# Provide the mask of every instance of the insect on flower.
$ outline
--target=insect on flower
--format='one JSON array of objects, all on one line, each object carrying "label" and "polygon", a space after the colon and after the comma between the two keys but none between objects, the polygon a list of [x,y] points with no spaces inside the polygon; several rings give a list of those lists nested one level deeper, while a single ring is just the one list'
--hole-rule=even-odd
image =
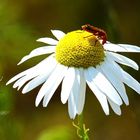
[{"label": "insect on flower", "polygon": [[[136,70],[140,69],[136,62],[125,56],[124,56],[118,52],[124,53],[135,52],[140,53],[140,47],[134,45],[126,44],[116,44],[109,42],[106,38],[106,33],[100,29],[97,28],[90,25],[82,25],[83,31],[79,30],[69,32],[66,34],[59,30],[51,30],[52,34],[57,38],[57,40],[47,37],[38,39],[37,41],[49,44],[35,49],[30,53],[22,58],[18,65],[36,56],[46,55],[46,58],[39,63],[18,74],[12,78],[7,82],[7,85],[14,81],[13,88],[21,89],[23,86],[22,92],[23,94],[27,93],[32,90],[41,85],[42,85],[38,93],[36,99],[35,104],[37,107],[42,100],[43,107],[47,107],[55,92],[62,82],[61,94],[60,92],[61,102],[64,104],[68,102],[68,112],[71,119],[75,119],[76,115],[80,115],[83,111],[85,103],[87,93],[86,92],[86,85],[90,88],[101,105],[106,115],[109,115],[109,105],[117,115],[121,115],[121,106],[123,102],[127,105],[129,105],[129,101],[128,97],[126,93],[125,85],[126,85],[134,90],[140,95],[140,83],[124,70],[123,70],[119,64],[122,64],[131,67]],[[85,37],[88,37],[91,36],[91,39],[85,39]],[[101,39],[102,43],[97,40]],[[93,45],[94,41],[95,43],[94,48]]]},{"label": "insect on flower", "polygon": [[93,35],[97,36],[99,40],[100,38],[102,40],[102,44],[106,43],[107,37],[107,35],[105,31],[99,28],[93,26],[89,24],[86,24],[82,26],[82,29],[88,32],[93,33]]}]

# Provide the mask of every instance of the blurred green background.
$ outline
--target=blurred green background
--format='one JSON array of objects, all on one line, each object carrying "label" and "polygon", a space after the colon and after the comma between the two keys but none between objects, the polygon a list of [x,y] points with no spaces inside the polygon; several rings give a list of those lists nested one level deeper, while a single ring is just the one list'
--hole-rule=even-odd
[{"label": "blurred green background", "polygon": [[[134,44],[140,46],[140,1],[138,0],[82,0],[6,0],[0,0],[0,74],[3,78],[0,84],[0,140],[78,140],[75,129],[72,125],[72,120],[69,119],[67,108],[67,104],[63,106],[60,100],[60,87],[56,92],[47,108],[43,108],[41,104],[37,109],[34,104],[35,98],[40,87],[25,95],[22,95],[20,91],[13,90],[11,85],[6,87],[5,84],[8,80],[16,74],[36,64],[41,60],[45,58],[45,56],[36,57],[19,66],[16,65],[24,55],[28,54],[31,50],[44,45],[35,41],[37,38],[48,36],[53,37],[49,29],[59,29],[65,32],[68,32],[73,30],[80,29],[83,24],[88,23],[104,29],[107,32],[109,40],[115,43],[125,43]],[[85,120],[86,126],[90,128],[89,135],[91,140],[138,140],[140,137],[140,96],[128,87],[127,91],[129,98],[130,104],[127,108],[124,104],[122,107],[122,115],[120,116],[115,115],[111,110],[111,116],[105,116],[99,103],[91,91],[87,88],[86,102],[84,110]],[[129,68],[123,68],[139,81],[140,81],[140,73]],[[140,54],[129,53],[124,55],[128,56],[134,60],[140,65]]]}]

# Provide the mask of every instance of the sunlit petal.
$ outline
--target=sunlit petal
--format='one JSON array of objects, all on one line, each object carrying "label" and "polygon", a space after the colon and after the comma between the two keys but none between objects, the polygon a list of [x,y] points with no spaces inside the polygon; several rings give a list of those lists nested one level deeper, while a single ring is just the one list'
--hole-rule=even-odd
[{"label": "sunlit petal", "polygon": [[68,68],[68,69],[62,83],[61,98],[62,103],[65,104],[69,97],[71,91],[74,84],[74,83],[76,76],[75,70],[72,66],[71,68]]},{"label": "sunlit petal", "polygon": [[75,73],[76,75],[74,83],[70,94],[73,94],[74,101],[76,106],[76,113],[78,113],[79,100],[80,92],[80,72],[76,67],[75,69]]},{"label": "sunlit petal", "polygon": [[109,57],[109,59],[112,59],[117,62],[121,64],[123,64],[133,68],[137,70],[139,69],[139,65],[138,67],[137,63],[130,59],[122,55],[115,53],[109,52],[105,52],[107,53],[107,57]]},{"label": "sunlit petal", "polygon": [[[48,80],[48,88],[47,86],[48,90],[49,91],[45,91],[46,93],[43,100],[43,107],[47,107],[48,104],[52,96],[60,84],[64,76],[66,71],[67,71],[67,67],[63,66],[64,65],[59,65],[58,72],[58,74],[57,72],[55,76],[53,73],[52,78],[51,76]],[[56,80],[54,81],[53,82],[53,77],[56,76],[57,76]]]},{"label": "sunlit petal", "polygon": [[136,46],[137,45],[124,44],[118,44],[119,46],[127,50],[127,52],[140,52],[140,47]]},{"label": "sunlit petal", "polygon": [[68,109],[69,115],[71,119],[74,119],[76,115],[76,104],[73,93],[71,93],[68,99]]},{"label": "sunlit petal", "polygon": [[51,30],[52,34],[59,40],[65,36],[65,33],[59,30]]},{"label": "sunlit petal", "polygon": [[114,44],[108,41],[107,40],[107,44],[106,42],[103,46],[105,50],[116,52],[140,52],[140,47],[134,45],[124,44]]},{"label": "sunlit petal", "polygon": [[120,106],[116,104],[109,99],[108,100],[110,105],[113,110],[117,115],[121,115],[121,111]]},{"label": "sunlit petal", "polygon": [[96,97],[99,101],[106,115],[109,115],[109,109],[106,96],[105,96],[103,92],[99,89],[98,88],[95,84],[91,78],[91,76],[89,74],[88,70],[85,70],[85,78],[88,85],[92,91],[95,95]]},{"label": "sunlit petal", "polygon": [[80,74],[79,72],[80,76],[79,79],[80,77],[80,85],[78,86],[80,86],[79,90],[80,88],[78,95],[78,99],[77,97],[78,101],[77,110],[78,112],[76,113],[81,114],[82,112],[84,107],[85,101],[85,96],[86,92],[85,94],[86,90],[86,83],[84,75],[84,70],[83,69],[79,69]]},{"label": "sunlit petal", "polygon": [[9,80],[6,84],[7,85],[11,83],[24,76],[28,73],[32,72],[33,68],[29,68],[31,69],[28,69],[18,74]]},{"label": "sunlit petal", "polygon": [[42,72],[42,75],[40,75],[35,78],[26,84],[22,91],[22,93],[26,93],[30,91],[44,82],[45,82],[45,79],[46,81],[49,76],[54,70],[56,66],[56,63],[50,63],[52,64],[48,64],[48,66],[46,67],[48,67],[46,72],[43,74]]},{"label": "sunlit petal", "polygon": [[119,65],[114,62],[108,60],[110,64],[112,69],[113,69],[114,73],[116,73],[116,74],[119,78],[119,79],[130,87],[134,90],[139,94],[140,94],[140,83],[136,80],[129,74],[122,69]]},{"label": "sunlit petal", "polygon": [[103,45],[104,49],[108,51],[119,52],[126,52],[127,50],[126,49],[119,46],[119,45],[108,42],[109,43],[106,43]]},{"label": "sunlit petal", "polygon": [[107,78],[110,82],[115,88],[118,92],[124,101],[127,106],[129,103],[128,96],[127,96],[125,88],[123,82],[118,78],[120,77],[117,77],[115,73],[114,73],[110,67],[110,66],[107,62],[103,64],[101,65],[103,66],[98,67],[101,69],[103,73]]},{"label": "sunlit petal", "polygon": [[46,37],[42,38],[40,38],[36,41],[41,42],[51,45],[57,45],[58,41],[54,39]]},{"label": "sunlit petal", "polygon": [[100,71],[92,67],[91,67],[87,70],[89,74],[89,75],[91,78],[91,79],[95,84],[98,88],[99,89],[107,96],[115,103],[119,105],[123,104],[122,103],[122,101],[120,97],[117,92],[108,80]]},{"label": "sunlit petal", "polygon": [[57,66],[50,76],[47,80],[43,85],[40,90],[37,96],[35,104],[36,104],[37,107],[38,105],[44,96],[43,106],[47,106],[47,105],[49,102],[52,96],[57,88],[61,82],[67,68],[68,67],[63,66],[59,64]]},{"label": "sunlit petal", "polygon": [[19,65],[24,62],[33,57],[45,54],[49,54],[55,52],[55,47],[57,46],[45,46],[47,47],[43,47],[35,49],[28,55],[24,56],[18,64]]}]

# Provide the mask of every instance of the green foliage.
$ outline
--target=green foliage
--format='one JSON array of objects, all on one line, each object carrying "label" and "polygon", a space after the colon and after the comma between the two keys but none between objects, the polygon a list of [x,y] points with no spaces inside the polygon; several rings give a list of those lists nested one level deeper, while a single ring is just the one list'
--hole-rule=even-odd
[{"label": "green foliage", "polygon": [[3,140],[20,140],[21,136],[22,129],[22,125],[18,120],[14,119],[12,115],[8,114],[7,115],[3,115],[3,118],[1,115],[0,120],[0,125],[1,123],[0,128],[0,139]]},{"label": "green foliage", "polygon": [[70,129],[64,126],[59,126],[55,127],[51,128],[53,129],[45,130],[42,132],[37,140],[70,140],[74,139],[70,130],[68,130]]},{"label": "green foliage", "polygon": [[0,116],[6,115],[12,110],[13,106],[13,96],[11,92],[10,92],[6,86],[2,87],[3,86],[0,86],[1,90],[0,88]]},{"label": "green foliage", "polygon": [[17,121],[19,120],[16,120],[12,114],[12,113],[14,106],[14,97],[12,93],[6,86],[2,85],[2,82],[0,88],[0,139],[5,140],[19,140],[21,132],[21,124]]}]

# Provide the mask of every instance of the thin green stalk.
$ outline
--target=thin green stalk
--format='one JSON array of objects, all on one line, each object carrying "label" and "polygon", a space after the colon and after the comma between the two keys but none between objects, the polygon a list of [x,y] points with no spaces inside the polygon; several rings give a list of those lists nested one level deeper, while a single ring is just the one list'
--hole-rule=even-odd
[{"label": "thin green stalk", "polygon": [[85,125],[83,119],[84,121],[83,116],[83,112],[82,114],[78,115],[78,124],[75,124],[73,121],[73,125],[77,130],[77,134],[80,139],[85,140],[89,140],[89,138],[88,133],[89,129],[86,129]]}]

